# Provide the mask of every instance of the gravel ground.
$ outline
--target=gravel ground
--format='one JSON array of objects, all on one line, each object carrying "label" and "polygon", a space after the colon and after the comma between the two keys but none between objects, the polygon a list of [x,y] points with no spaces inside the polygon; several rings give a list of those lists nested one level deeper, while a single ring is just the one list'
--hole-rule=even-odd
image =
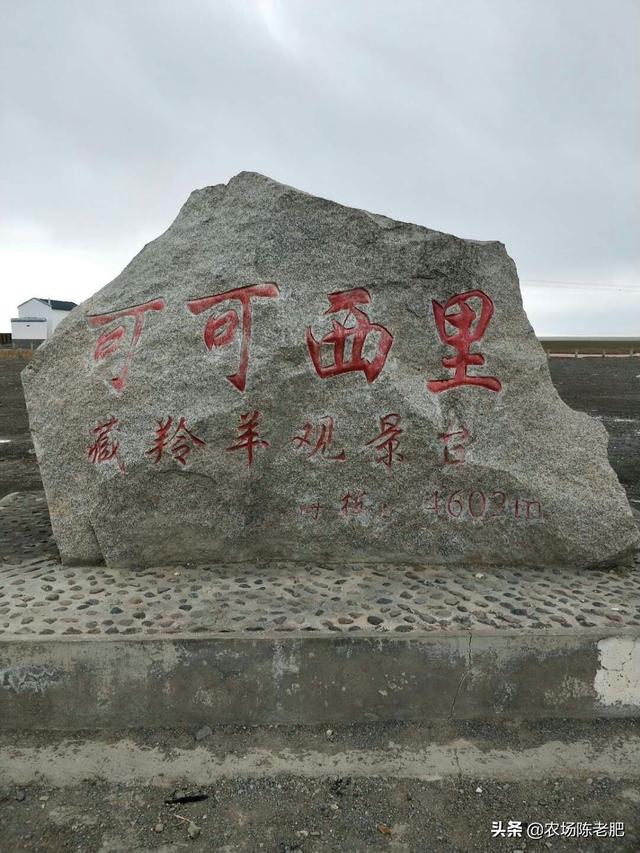
[{"label": "gravel ground", "polygon": [[[487,853],[497,851],[574,851],[578,853],[640,850],[640,767],[633,779],[594,775],[568,779],[544,778],[523,760],[520,780],[462,776],[429,780],[403,778],[401,767],[394,778],[325,775],[317,778],[285,775],[221,778],[198,788],[187,780],[182,786],[144,785],[123,779],[117,784],[92,779],[66,787],[35,785],[0,788],[0,808],[3,820],[0,836],[0,850],[93,853],[169,853],[182,850],[239,853],[246,851],[320,853],[356,853],[384,850],[407,853]],[[501,749],[508,755],[531,746],[588,739],[595,753],[640,733],[637,721],[553,722],[534,723],[429,725],[386,723],[342,727],[330,734],[312,729],[221,727],[197,744],[240,757],[251,742],[276,753],[285,747],[295,750],[307,743],[315,749],[323,738],[329,750],[357,744],[364,750],[394,741],[424,746],[426,742],[474,742],[486,749]],[[526,839],[527,822],[567,824],[624,821],[625,837],[548,837],[537,840]],[[162,747],[170,762],[172,750],[195,746],[194,732],[137,732],[135,742],[150,749]],[[492,821],[522,821],[523,836],[492,838]],[[18,736],[19,743],[44,746],[56,738],[53,734]],[[204,797],[194,802],[167,803],[178,792]],[[122,734],[104,736],[114,744]]]},{"label": "gravel ground", "polygon": [[[196,790],[208,799],[193,803],[166,804],[173,792],[123,783],[112,786],[93,781],[64,790],[37,786],[0,790],[0,806],[3,817],[0,843],[2,851],[30,851],[100,853],[168,853],[182,850],[239,853],[246,851],[318,853],[356,853],[383,850],[411,853],[486,853],[540,850],[598,853],[602,851],[638,851],[637,817],[640,806],[640,779],[611,781],[603,777],[578,782],[550,779],[532,785],[475,780],[427,782],[400,780],[336,778],[319,782],[283,776],[257,780],[249,779],[224,780],[214,786]],[[492,838],[491,827],[495,820],[515,820],[548,823],[624,821],[628,830],[625,838],[549,838],[533,841],[522,837]]]},{"label": "gravel ground", "polygon": [[28,428],[28,420],[20,378],[20,373],[27,363],[24,359],[0,357],[0,499],[9,493],[16,491],[32,492],[42,490],[42,484]]},{"label": "gravel ground", "polygon": [[554,383],[563,400],[570,406],[600,418],[610,435],[609,454],[610,461],[635,508],[640,510],[640,358],[549,358],[550,371]]}]

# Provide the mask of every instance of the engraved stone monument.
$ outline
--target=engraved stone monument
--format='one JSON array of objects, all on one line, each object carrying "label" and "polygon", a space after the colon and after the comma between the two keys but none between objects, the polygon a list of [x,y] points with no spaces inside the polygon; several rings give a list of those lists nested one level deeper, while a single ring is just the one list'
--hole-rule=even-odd
[{"label": "engraved stone monument", "polygon": [[317,198],[254,173],[242,172],[228,183],[193,192],[168,231],[143,248],[118,277],[71,313],[22,374],[31,426],[56,539],[64,563],[140,566],[278,559],[327,562],[382,561],[402,564],[599,565],[622,559],[637,547],[638,535],[625,494],[607,460],[607,434],[601,423],[564,405],[551,383],[544,354],[523,310],[515,266],[501,243],[470,241]]}]

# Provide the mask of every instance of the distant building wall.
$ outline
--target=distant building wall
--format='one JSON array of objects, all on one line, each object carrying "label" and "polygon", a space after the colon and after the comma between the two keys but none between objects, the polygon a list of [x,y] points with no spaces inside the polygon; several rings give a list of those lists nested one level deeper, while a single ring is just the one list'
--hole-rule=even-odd
[{"label": "distant building wall", "polygon": [[44,342],[43,339],[26,339],[22,340],[12,340],[12,348],[16,350],[33,350],[40,346]]},{"label": "distant building wall", "polygon": [[[27,347],[31,348],[38,345],[44,340],[50,337],[63,319],[67,317],[74,303],[61,303],[55,300],[47,300],[36,298],[32,298],[18,306],[18,317],[12,319],[12,338],[14,347]],[[54,305],[62,306],[64,307],[54,307]]]},{"label": "distant building wall", "polygon": [[44,336],[45,339],[50,336],[54,327],[54,314],[63,313],[65,312],[54,312],[51,306],[39,299],[34,298],[27,301],[18,307],[18,318],[25,318],[42,317],[46,322],[46,333]]},{"label": "distant building wall", "polygon": [[11,319],[11,339],[13,347],[22,348],[33,348],[40,345],[47,337],[47,322],[46,318],[37,318],[20,317]]},{"label": "distant building wall", "polygon": [[57,327],[61,321],[67,317],[70,311],[66,311],[53,309],[50,315],[47,319],[48,320],[47,327],[48,325],[47,332],[48,332],[47,337],[50,337],[53,332]]},{"label": "distant building wall", "polygon": [[51,307],[40,299],[32,298],[18,306],[18,317],[21,318],[38,316],[46,318],[52,311]]}]

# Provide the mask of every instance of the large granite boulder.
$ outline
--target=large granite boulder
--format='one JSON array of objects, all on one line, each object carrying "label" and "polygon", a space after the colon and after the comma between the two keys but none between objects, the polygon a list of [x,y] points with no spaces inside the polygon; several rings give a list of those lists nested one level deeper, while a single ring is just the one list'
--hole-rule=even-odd
[{"label": "large granite boulder", "polygon": [[638,546],[638,535],[626,497],[607,461],[607,433],[600,423],[564,405],[551,383],[544,354],[523,310],[515,266],[501,243],[465,240],[318,198],[247,171],[224,184],[193,192],[169,229],[140,252],[117,278],[73,311],[31,361],[23,376],[30,421],[55,535],[64,562],[130,566],[265,559],[541,566],[548,564],[598,565],[624,558]]}]

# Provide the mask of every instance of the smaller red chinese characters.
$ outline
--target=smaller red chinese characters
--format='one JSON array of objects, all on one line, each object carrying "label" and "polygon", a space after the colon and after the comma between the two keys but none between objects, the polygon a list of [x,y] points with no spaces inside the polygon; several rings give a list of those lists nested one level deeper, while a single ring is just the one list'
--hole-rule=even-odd
[{"label": "smaller red chinese characters", "polygon": [[[482,365],[485,361],[483,354],[471,352],[472,344],[481,340],[491,319],[494,309],[493,303],[489,296],[480,290],[472,290],[452,297],[443,305],[433,299],[432,303],[436,324],[441,340],[458,351],[456,355],[442,358],[442,363],[445,368],[454,369],[454,376],[448,379],[431,380],[426,383],[430,391],[438,393],[463,385],[479,386],[495,392],[501,391],[501,381],[494,377],[468,375],[468,367],[472,365]],[[453,327],[453,332],[447,332],[447,325]],[[479,312],[477,308],[478,300],[480,305]]]},{"label": "smaller red chinese characters", "polygon": [[[370,322],[369,318],[357,305],[371,303],[371,296],[365,288],[356,288],[348,291],[333,292],[327,296],[331,307],[325,311],[325,315],[335,314],[341,311],[347,312],[343,322],[333,319],[333,330],[327,334],[318,342],[314,337],[311,325],[307,328],[306,339],[309,352],[317,374],[322,379],[350,372],[361,371],[365,374],[368,383],[374,382],[383,368],[394,339],[384,326]],[[376,332],[377,339],[374,358],[367,358],[363,353],[368,336]],[[331,363],[322,365],[322,351],[330,348],[333,350]],[[351,318],[355,321],[353,325],[346,325]]]},{"label": "smaller red chinese characters", "polygon": [[361,492],[353,494],[347,493],[341,498],[342,507],[341,511],[343,515],[348,516],[360,515],[365,509],[363,500],[367,492]]},{"label": "smaller red chinese characters", "polygon": [[118,428],[119,420],[113,416],[108,420],[99,424],[90,431],[94,437],[94,441],[87,449],[87,455],[90,461],[96,465],[105,463],[111,460],[116,462],[121,472],[125,474],[125,466],[119,455],[119,450],[120,444],[114,435]]},{"label": "smaller red chinese characters", "polygon": [[313,521],[317,521],[320,516],[320,512],[324,507],[318,502],[313,503],[304,503],[300,504],[300,513],[302,516],[311,518]]},{"label": "smaller red chinese characters", "polygon": [[314,427],[312,423],[308,422],[304,424],[302,434],[294,437],[291,442],[299,449],[304,446],[308,446],[311,450],[308,454],[309,457],[319,454],[328,460],[342,462],[346,460],[346,453],[344,449],[336,454],[331,455],[331,450],[333,446],[333,438],[334,422],[332,416],[326,416],[319,419],[319,426],[317,432],[317,440],[314,434]]},{"label": "smaller red chinese characters", "polygon": [[377,516],[381,519],[387,519],[391,518],[395,511],[393,507],[386,503],[383,503],[380,507]]},{"label": "smaller red chinese characters", "polygon": [[[246,386],[252,326],[252,314],[251,299],[260,297],[275,298],[279,296],[279,289],[276,283],[267,282],[237,288],[218,294],[191,300],[186,303],[187,309],[194,315],[198,315],[224,302],[237,301],[241,304],[242,333],[239,371],[226,377],[239,391],[243,392]],[[240,322],[237,310],[233,306],[220,314],[213,314],[207,321],[204,331],[204,342],[207,350],[226,346],[233,341]]]},{"label": "smaller red chinese characters", "polygon": [[262,413],[256,410],[252,413],[245,413],[240,416],[240,423],[237,429],[239,434],[236,442],[226,449],[231,452],[240,451],[246,451],[247,455],[247,467],[251,467],[253,461],[255,448],[269,448],[269,441],[259,437],[259,419]]},{"label": "smaller red chinese characters", "polygon": [[367,442],[367,446],[371,445],[375,445],[375,449],[379,454],[376,459],[376,463],[383,463],[390,471],[395,461],[401,462],[404,458],[402,454],[398,452],[399,437],[404,431],[400,428],[401,416],[395,413],[389,413],[380,419],[380,430],[377,436]]},{"label": "smaller red chinese characters", "polygon": [[[162,297],[139,305],[106,314],[88,315],[87,320],[92,327],[103,327],[122,319],[131,318],[134,322],[129,347],[125,356],[124,364],[119,374],[110,380],[111,384],[116,391],[120,392],[124,389],[136,346],[140,338],[144,324],[146,312],[164,310],[166,303]],[[114,354],[120,347],[127,332],[126,324],[122,323],[111,330],[107,330],[100,335],[96,343],[93,355],[94,361],[99,362]]]},{"label": "smaller red chinese characters", "polygon": [[444,443],[444,464],[463,464],[466,460],[466,454],[467,444],[471,436],[469,430],[464,426],[460,429],[455,429],[450,425],[446,432],[439,435],[439,439]]},{"label": "smaller red chinese characters", "polygon": [[164,420],[159,421],[155,431],[155,439],[152,447],[144,453],[153,458],[154,463],[158,464],[166,453],[170,453],[173,459],[185,467],[188,456],[194,447],[204,447],[206,442],[189,429],[185,418],[181,417],[175,430],[171,431],[174,421],[173,417],[169,416]]}]

